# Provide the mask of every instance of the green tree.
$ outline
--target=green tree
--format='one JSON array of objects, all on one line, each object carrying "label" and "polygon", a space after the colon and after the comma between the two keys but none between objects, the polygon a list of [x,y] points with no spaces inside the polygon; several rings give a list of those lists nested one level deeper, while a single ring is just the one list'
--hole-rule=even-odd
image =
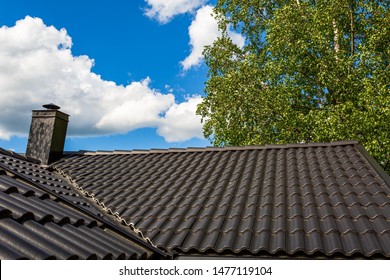
[{"label": "green tree", "polygon": [[[344,140],[359,140],[386,170],[390,170],[390,1],[362,0],[278,0],[219,0],[214,10],[223,35],[204,51],[205,60],[209,70],[205,90],[206,96],[197,111],[204,123],[204,135],[210,139],[214,145],[244,145],[280,143],[314,142]],[[245,46],[241,49],[234,45],[227,32],[230,27],[247,38]]]}]

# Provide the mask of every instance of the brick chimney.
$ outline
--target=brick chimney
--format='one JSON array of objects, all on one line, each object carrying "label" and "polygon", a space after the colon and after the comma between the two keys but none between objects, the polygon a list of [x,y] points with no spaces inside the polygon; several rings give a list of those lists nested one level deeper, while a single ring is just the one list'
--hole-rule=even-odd
[{"label": "brick chimney", "polygon": [[61,157],[63,153],[69,116],[63,112],[59,111],[60,107],[53,104],[47,104],[42,106],[47,110],[32,110],[32,118],[26,153],[26,156],[40,160],[42,164],[47,165]]}]

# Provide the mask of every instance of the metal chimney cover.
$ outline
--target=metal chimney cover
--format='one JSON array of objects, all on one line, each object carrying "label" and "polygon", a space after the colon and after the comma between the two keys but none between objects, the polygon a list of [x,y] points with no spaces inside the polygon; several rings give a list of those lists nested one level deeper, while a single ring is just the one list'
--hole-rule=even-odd
[{"label": "metal chimney cover", "polygon": [[52,103],[48,104],[46,104],[41,107],[43,107],[49,110],[59,110],[60,108],[60,107]]}]

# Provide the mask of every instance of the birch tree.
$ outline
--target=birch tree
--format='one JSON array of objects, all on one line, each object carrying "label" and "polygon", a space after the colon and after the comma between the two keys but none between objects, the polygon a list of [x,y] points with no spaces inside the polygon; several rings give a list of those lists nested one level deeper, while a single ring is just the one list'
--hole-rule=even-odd
[{"label": "birch tree", "polygon": [[[209,70],[205,90],[206,96],[197,109],[204,123],[204,133],[216,146],[329,141],[342,140],[359,140],[387,171],[390,171],[390,9],[390,1],[320,0],[315,1],[295,0],[219,0],[215,8],[216,16],[224,35],[204,50],[205,60]],[[233,44],[228,35],[228,28],[232,28],[246,37],[246,44],[242,49]]]}]

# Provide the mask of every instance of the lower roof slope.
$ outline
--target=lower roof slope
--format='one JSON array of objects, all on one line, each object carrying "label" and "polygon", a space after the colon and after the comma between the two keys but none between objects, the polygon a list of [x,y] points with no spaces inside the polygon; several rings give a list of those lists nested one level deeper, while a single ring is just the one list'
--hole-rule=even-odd
[{"label": "lower roof slope", "polygon": [[54,164],[53,168],[65,175],[88,196],[92,197],[120,218],[137,228],[157,246],[184,253],[247,254],[256,256],[282,254],[289,256],[300,254],[310,257],[319,256],[371,257],[376,256],[390,258],[390,182],[387,176],[357,142],[337,142],[284,146],[229,148],[214,148],[141,152],[85,153],[70,154]]},{"label": "lower roof slope", "polygon": [[103,216],[102,212],[84,197],[74,190],[72,186],[61,180],[37,164],[10,152],[0,150],[0,259],[140,259],[165,257],[159,254],[159,250],[155,249],[129,230],[125,232],[119,223],[113,226],[114,222],[109,221]]}]

